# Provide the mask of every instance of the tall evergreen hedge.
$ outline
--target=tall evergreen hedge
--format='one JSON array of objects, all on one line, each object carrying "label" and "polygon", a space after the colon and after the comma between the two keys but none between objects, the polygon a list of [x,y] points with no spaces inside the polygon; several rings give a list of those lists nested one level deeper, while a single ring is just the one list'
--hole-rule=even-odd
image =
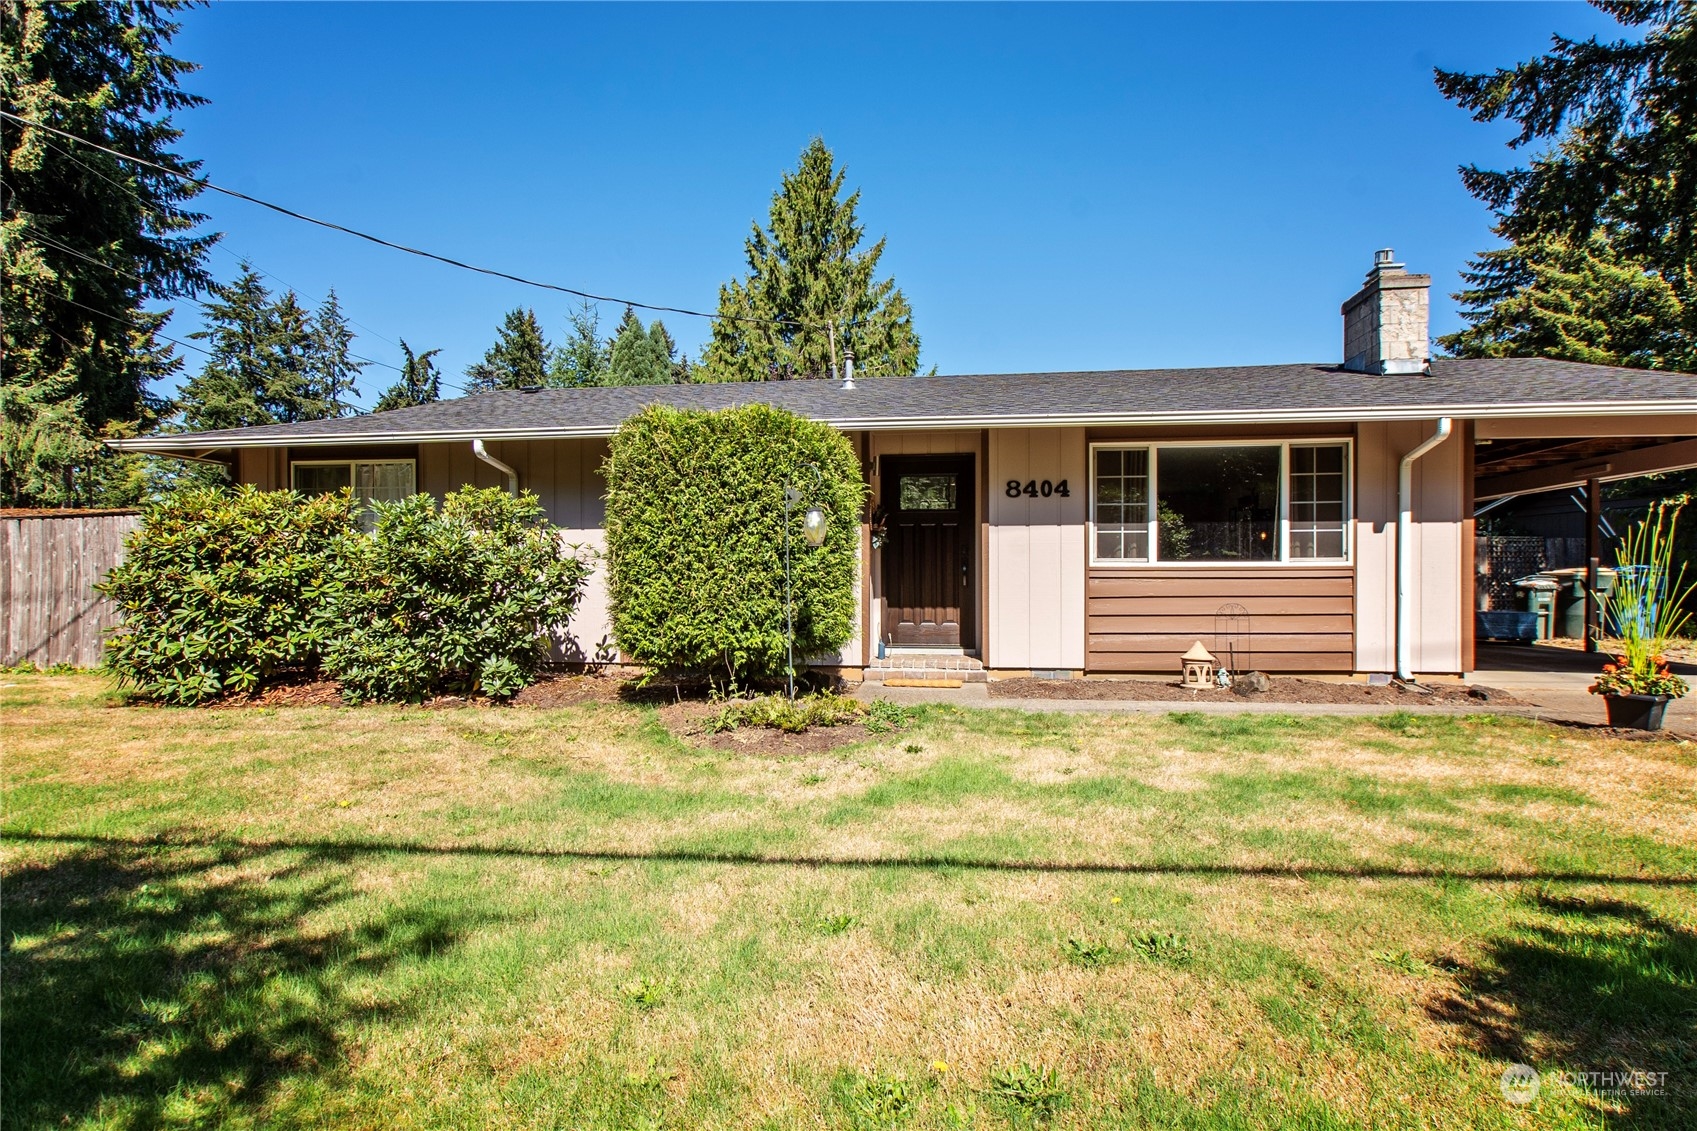
[{"label": "tall evergreen hedge", "polygon": [[[768,406],[752,405],[714,412],[651,406],[625,423],[614,437],[604,470],[608,487],[605,529],[613,630],[621,650],[640,663],[667,673],[741,681],[782,675],[786,666],[784,570],[784,492],[792,484],[801,494],[790,515],[796,657],[836,651],[852,636],[858,571],[856,557],[866,487],[850,441],[835,429]],[[819,548],[808,547],[801,530],[807,506],[820,505],[827,515],[827,539]]]}]

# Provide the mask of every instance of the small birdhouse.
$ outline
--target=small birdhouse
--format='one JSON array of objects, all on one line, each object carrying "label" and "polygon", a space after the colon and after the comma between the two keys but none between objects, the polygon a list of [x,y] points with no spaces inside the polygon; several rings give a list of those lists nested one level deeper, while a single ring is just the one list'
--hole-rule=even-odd
[{"label": "small birdhouse", "polygon": [[1190,689],[1211,689],[1215,687],[1216,658],[1208,652],[1201,642],[1197,641],[1182,657],[1183,687]]}]

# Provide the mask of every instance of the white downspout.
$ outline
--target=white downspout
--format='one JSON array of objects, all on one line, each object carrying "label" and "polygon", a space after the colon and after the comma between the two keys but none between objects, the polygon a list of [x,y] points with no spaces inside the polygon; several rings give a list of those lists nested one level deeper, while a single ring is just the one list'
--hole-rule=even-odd
[{"label": "white downspout", "polygon": [[509,494],[515,497],[519,494],[518,475],[515,469],[492,456],[487,450],[482,439],[472,439],[472,447],[474,454],[478,459],[505,474],[507,478]]},{"label": "white downspout", "polygon": [[1412,652],[1412,613],[1410,587],[1412,564],[1412,548],[1410,534],[1413,505],[1412,475],[1414,463],[1451,435],[1452,421],[1449,417],[1438,418],[1436,432],[1402,457],[1399,465],[1396,580],[1396,676],[1402,680],[1411,680]]}]

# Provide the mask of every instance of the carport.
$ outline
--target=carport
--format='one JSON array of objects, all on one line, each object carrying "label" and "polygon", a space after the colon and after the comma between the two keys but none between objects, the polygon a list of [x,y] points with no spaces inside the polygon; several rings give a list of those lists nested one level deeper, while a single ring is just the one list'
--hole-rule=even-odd
[{"label": "carport", "polygon": [[[1672,414],[1663,416],[1613,417],[1580,416],[1477,420],[1474,425],[1473,464],[1473,516],[1477,518],[1499,504],[1521,496],[1579,488],[1586,508],[1584,561],[1588,572],[1585,603],[1586,651],[1595,651],[1599,612],[1594,593],[1603,552],[1603,528],[1600,487],[1601,483],[1697,467],[1697,415]],[[1563,649],[1538,648],[1512,662],[1522,669],[1540,653],[1563,653],[1549,658],[1553,670],[1575,663]],[[1476,650],[1476,668],[1484,668],[1501,650],[1481,643]],[[1578,661],[1593,673],[1599,661],[1592,656]]]}]

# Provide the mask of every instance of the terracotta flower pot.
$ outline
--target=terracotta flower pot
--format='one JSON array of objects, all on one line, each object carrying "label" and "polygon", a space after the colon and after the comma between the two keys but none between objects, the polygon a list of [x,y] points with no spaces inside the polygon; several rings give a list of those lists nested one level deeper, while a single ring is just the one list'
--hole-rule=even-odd
[{"label": "terracotta flower pot", "polygon": [[1666,705],[1672,697],[1667,695],[1621,694],[1605,694],[1604,698],[1606,703],[1608,722],[1611,727],[1649,730],[1653,731],[1662,729]]}]

